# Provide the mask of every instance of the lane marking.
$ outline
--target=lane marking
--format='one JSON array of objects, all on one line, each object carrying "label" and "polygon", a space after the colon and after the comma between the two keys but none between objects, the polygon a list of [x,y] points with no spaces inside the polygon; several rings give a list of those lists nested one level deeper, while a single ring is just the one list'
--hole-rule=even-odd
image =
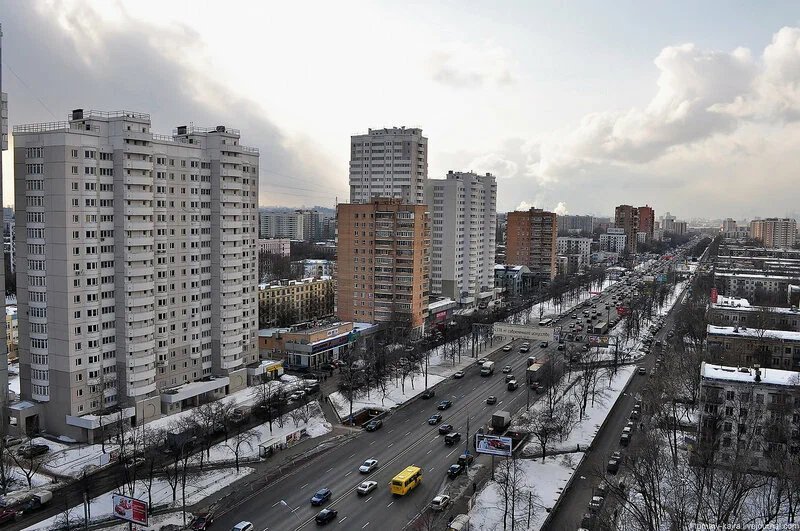
[{"label": "lane marking", "polygon": [[349,471],[349,472],[345,474],[345,477],[350,476],[348,475],[352,474],[352,471]]},{"label": "lane marking", "polygon": [[394,431],[394,427],[393,429],[388,431],[388,433],[392,433]]},{"label": "lane marking", "polygon": [[393,442],[389,444],[388,447],[389,448],[391,448],[394,444],[394,442]]},{"label": "lane marking", "polygon": [[456,450],[455,448],[454,450],[453,450],[446,455],[446,457],[448,457],[453,454]]},{"label": "lane marking", "polygon": [[329,472],[333,470],[333,467],[332,467],[328,469],[327,468],[326,472]]},{"label": "lane marking", "polygon": [[393,501],[386,506],[387,508],[392,506],[394,503],[394,501]]},{"label": "lane marking", "polygon": [[371,445],[375,444],[376,441],[374,440],[368,445],[372,446]]},{"label": "lane marking", "polygon": [[427,450],[429,451],[425,454],[427,455],[431,453],[432,452],[432,448],[431,450]]},{"label": "lane marking", "polygon": [[357,454],[355,453],[352,454],[348,457],[351,458],[355,456]]},{"label": "lane marking", "polygon": [[370,501],[373,497],[374,496],[371,496],[365,500],[365,503]]},{"label": "lane marking", "polygon": [[364,529],[368,526],[370,522],[365,523],[362,527],[362,529]]},{"label": "lane marking", "polygon": [[431,467],[429,470],[431,473],[433,471],[435,467]]},{"label": "lane marking", "polygon": [[412,431],[411,433],[410,431],[406,433],[406,437],[407,436],[411,435]]},{"label": "lane marking", "polygon": [[307,487],[309,483],[307,483],[303,485],[300,487],[302,489],[306,487],[306,485]]},{"label": "lane marking", "polygon": [[342,523],[344,521],[349,517],[346,516],[344,517],[338,521],[338,523]]}]

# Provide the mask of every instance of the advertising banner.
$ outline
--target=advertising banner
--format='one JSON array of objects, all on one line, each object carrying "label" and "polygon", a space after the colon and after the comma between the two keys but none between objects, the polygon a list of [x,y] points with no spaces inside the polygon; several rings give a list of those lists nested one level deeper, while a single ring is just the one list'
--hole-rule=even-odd
[{"label": "advertising banner", "polygon": [[555,328],[522,325],[518,325],[502,323],[495,323],[493,327],[493,335],[499,336],[540,341],[555,341]]},{"label": "advertising banner", "polygon": [[605,335],[589,335],[588,338],[589,345],[592,347],[607,347],[609,343],[609,336]]},{"label": "advertising banner", "polygon": [[481,434],[475,434],[476,452],[486,454],[499,456],[510,457],[512,452],[512,439],[509,437],[505,437]]},{"label": "advertising banner", "polygon": [[144,526],[148,525],[148,507],[146,502],[133,498],[119,494],[112,494],[113,514],[116,518]]}]

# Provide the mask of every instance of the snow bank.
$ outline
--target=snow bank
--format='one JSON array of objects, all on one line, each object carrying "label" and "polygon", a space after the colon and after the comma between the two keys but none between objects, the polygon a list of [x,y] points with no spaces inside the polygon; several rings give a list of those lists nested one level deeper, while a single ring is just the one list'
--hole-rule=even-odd
[{"label": "snow bank", "polygon": [[[393,379],[387,382],[385,394],[379,390],[370,389],[369,395],[359,396],[353,403],[353,412],[367,408],[388,410],[396,407],[422,393],[425,389],[425,377],[421,373],[405,378],[404,389],[399,378]],[[330,394],[330,399],[339,416],[344,417],[349,416],[350,412],[349,400],[339,392]],[[432,387],[446,378],[440,376],[428,374],[428,386]]]}]

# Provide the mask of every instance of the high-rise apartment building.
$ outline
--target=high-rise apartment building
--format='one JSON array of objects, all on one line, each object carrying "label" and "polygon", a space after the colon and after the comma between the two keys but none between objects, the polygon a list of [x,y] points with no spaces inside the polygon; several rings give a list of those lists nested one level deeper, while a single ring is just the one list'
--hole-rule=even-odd
[{"label": "high-rise apartment building", "polygon": [[558,228],[560,236],[565,236],[573,234],[591,234],[594,229],[594,220],[593,216],[587,215],[565,215],[559,216],[558,223],[559,227]]},{"label": "high-rise apartment building", "polygon": [[448,297],[466,306],[474,306],[484,299],[493,297],[496,226],[496,202],[497,186],[495,177],[490,174],[480,175],[470,172],[463,173],[450,171],[445,179],[430,179],[425,183],[426,201],[431,217],[431,294]]},{"label": "high-rise apartment building", "polygon": [[[8,386],[8,356],[5,327],[0,327],[0,436],[4,436],[8,425],[7,414]],[[0,24],[0,206],[4,205],[2,190],[3,175],[2,152],[8,149],[8,117],[7,94],[1,91],[3,87],[2,78],[2,27]],[[4,258],[0,256],[0,286],[5,287],[5,271]]]},{"label": "high-rise apartment building", "polygon": [[675,233],[675,227],[676,217],[667,212],[661,219],[661,228],[664,232],[668,232]]},{"label": "high-rise apartment building", "polygon": [[259,214],[259,238],[266,239],[287,238],[296,240],[313,241],[320,239],[321,235],[321,224],[319,212],[314,210],[274,211],[261,210]]},{"label": "high-rise apartment building", "polygon": [[417,128],[396,128],[369,129],[367,135],[355,135],[351,137],[351,151],[349,180],[350,186],[350,203],[357,204],[368,203],[377,198],[399,198],[410,204],[424,204],[424,183],[428,175],[427,157],[428,149],[428,139],[422,135],[422,130]]},{"label": "high-rise apartment building", "polygon": [[417,333],[423,332],[429,296],[430,282],[430,240],[431,232],[427,206],[404,203],[401,199],[380,199],[364,204],[340,204],[337,208],[337,225],[338,229],[336,283],[336,313],[341,320],[372,323],[392,322],[409,326]]},{"label": "high-rise apartment building", "polygon": [[618,205],[615,210],[615,227],[624,230],[626,237],[626,245],[625,250],[630,253],[635,253],[637,248],[637,233],[639,230],[639,222],[638,209],[630,205]]},{"label": "high-rise apartment building", "polygon": [[725,237],[735,237],[737,233],[737,221],[732,218],[726,218],[722,224],[721,231]]},{"label": "high-rise apartment building", "polygon": [[68,121],[14,127],[15,174],[21,397],[38,406],[17,411],[19,425],[28,431],[37,428],[83,440],[93,440],[115,418],[139,424],[245,387],[247,364],[257,361],[257,246],[258,150],[240,145],[240,132],[221,126],[209,129],[181,125],[169,136],[151,133],[150,115],[128,111],[108,112],[74,110]]},{"label": "high-rise apartment building", "polygon": [[641,233],[645,233],[645,241],[652,241],[655,225],[655,213],[653,208],[646,205],[647,206],[641,206],[637,208],[638,218],[638,228],[637,232]]},{"label": "high-rise apartment building", "polygon": [[525,265],[534,273],[545,279],[554,279],[557,273],[557,263],[556,265],[558,223],[556,214],[532,207],[529,211],[521,211],[509,212],[507,216],[507,232],[506,263],[513,265]]},{"label": "high-rise apartment building", "polygon": [[750,237],[760,241],[767,248],[790,248],[794,246],[797,236],[797,223],[795,219],[789,218],[769,218],[765,219],[754,220],[750,222]]}]

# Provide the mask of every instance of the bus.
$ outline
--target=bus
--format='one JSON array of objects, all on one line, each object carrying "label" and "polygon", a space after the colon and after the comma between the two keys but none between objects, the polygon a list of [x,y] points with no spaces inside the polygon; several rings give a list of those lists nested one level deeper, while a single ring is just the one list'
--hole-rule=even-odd
[{"label": "bus", "polygon": [[413,465],[407,467],[393,478],[390,484],[392,494],[401,496],[406,494],[422,483],[422,468]]},{"label": "bus", "polygon": [[592,332],[593,334],[600,335],[606,334],[608,330],[608,326],[607,322],[600,322],[593,326]]},{"label": "bus", "polygon": [[539,321],[539,326],[544,327],[549,326],[553,323],[553,319],[551,318],[546,318]]}]

